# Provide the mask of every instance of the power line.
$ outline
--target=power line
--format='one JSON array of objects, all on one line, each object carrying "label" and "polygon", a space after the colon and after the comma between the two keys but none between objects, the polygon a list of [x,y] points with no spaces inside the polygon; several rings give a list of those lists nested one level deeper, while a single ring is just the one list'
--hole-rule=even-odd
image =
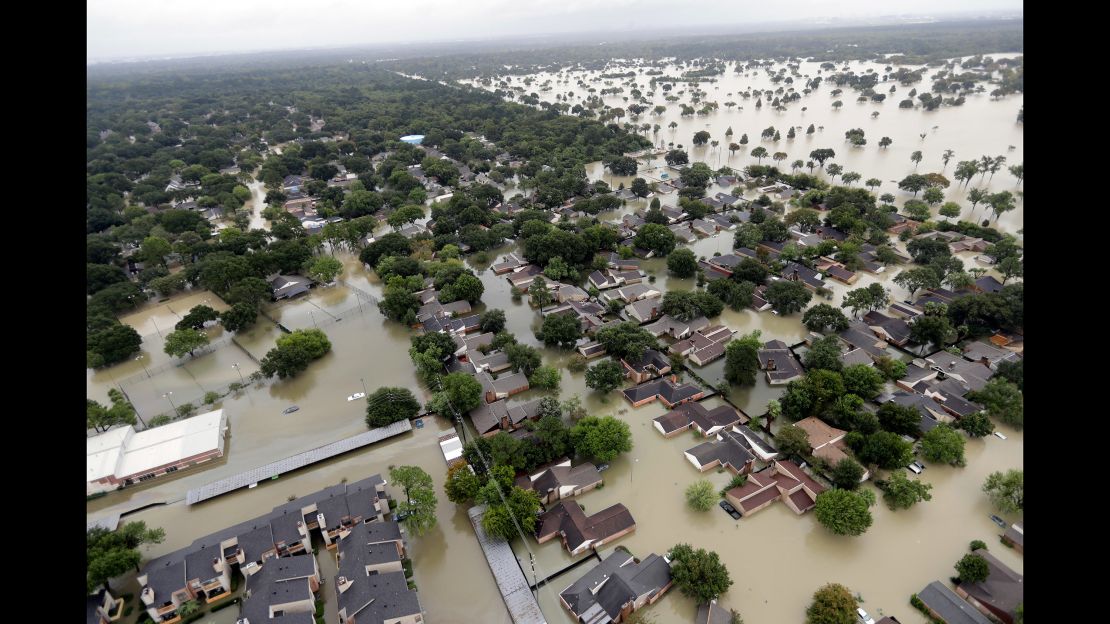
[{"label": "power line", "polygon": [[[516,516],[509,505],[501,486],[491,475],[492,461],[486,457],[475,440],[473,447],[486,473],[494,482],[495,488],[514,526],[521,538],[523,545],[528,553],[533,573],[533,592],[539,592],[539,584],[536,574],[536,558],[529,545],[528,540]],[[465,429],[465,423],[457,410],[445,393],[444,400],[451,411],[456,421]],[[437,377],[436,382],[438,390],[442,393],[442,380]],[[546,582],[547,576],[540,565],[540,573],[544,574]],[[546,588],[548,583],[543,583]],[[553,590],[548,589],[553,595]]]}]

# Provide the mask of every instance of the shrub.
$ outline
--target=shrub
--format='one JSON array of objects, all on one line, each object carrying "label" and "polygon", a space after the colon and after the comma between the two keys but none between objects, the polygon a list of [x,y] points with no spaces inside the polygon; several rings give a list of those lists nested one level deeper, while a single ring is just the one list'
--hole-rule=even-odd
[{"label": "shrub", "polygon": [[220,399],[221,395],[217,392],[213,391],[208,391],[204,396],[204,402],[206,405],[210,405],[214,403]]}]

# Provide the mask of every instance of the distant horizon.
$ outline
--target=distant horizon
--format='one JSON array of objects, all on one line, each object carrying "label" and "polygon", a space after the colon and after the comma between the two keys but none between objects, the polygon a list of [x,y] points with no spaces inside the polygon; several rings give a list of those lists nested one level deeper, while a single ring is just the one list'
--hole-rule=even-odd
[{"label": "distant horizon", "polygon": [[267,53],[362,51],[380,50],[384,52],[426,50],[429,55],[437,54],[436,48],[457,45],[502,44],[508,46],[515,44],[543,43],[545,47],[573,46],[592,43],[623,42],[634,36],[667,35],[676,37],[741,35],[780,31],[784,32],[859,27],[921,24],[959,21],[1024,19],[1023,10],[982,9],[943,12],[915,13],[888,13],[865,17],[817,16],[784,20],[768,20],[746,23],[677,25],[660,28],[648,28],[632,26],[574,31],[556,30],[516,34],[498,33],[485,36],[470,36],[426,38],[375,42],[371,41],[324,44],[269,46],[247,49],[167,52],[143,54],[117,54],[86,58],[86,66],[151,62],[254,55]]}]

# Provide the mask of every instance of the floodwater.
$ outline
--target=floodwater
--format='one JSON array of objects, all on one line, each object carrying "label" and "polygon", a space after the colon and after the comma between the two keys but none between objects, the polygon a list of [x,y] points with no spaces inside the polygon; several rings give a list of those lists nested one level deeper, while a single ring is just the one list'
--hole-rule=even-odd
[{"label": "floodwater", "polygon": [[[725,73],[715,77],[718,82],[701,82],[698,89],[707,92],[701,103],[717,101],[721,108],[706,115],[681,116],[680,104],[691,104],[691,86],[678,82],[669,93],[657,88],[654,96],[647,96],[652,76],[639,73],[636,78],[602,79],[600,75],[614,70],[546,72],[525,76],[502,76],[511,88],[522,87],[525,94],[536,93],[541,100],[554,103],[556,94],[569,96],[563,102],[573,105],[606,88],[624,87],[624,93],[601,96],[606,106],[626,108],[632,102],[629,83],[635,81],[652,103],[636,120],[627,115],[617,121],[661,126],[661,130],[645,134],[657,147],[684,146],[693,161],[705,162],[715,169],[726,165],[738,170],[759,162],[747,154],[758,145],[766,148],[769,154],[785,152],[789,157],[780,164],[765,156],[762,162],[786,170],[795,159],[808,160],[810,151],[820,148],[834,148],[837,156],[830,161],[862,175],[860,183],[874,176],[884,183],[873,192],[894,194],[900,203],[913,195],[899,190],[895,182],[912,173],[943,172],[952,182],[944,199],[959,202],[965,209],[962,218],[969,219],[973,208],[965,202],[966,192],[952,176],[957,161],[1005,155],[1006,166],[1023,163],[1023,126],[1015,121],[1024,101],[1021,93],[993,100],[988,94],[994,87],[983,82],[987,92],[968,95],[963,106],[943,106],[933,111],[898,109],[898,104],[915,87],[920,94],[930,90],[937,67],[926,70],[924,80],[905,87],[893,81],[880,82],[875,90],[888,96],[883,103],[856,102],[857,93],[846,87],[838,97],[830,94],[838,87],[826,78],[841,70],[821,71],[822,85],[781,112],[773,109],[765,96],[762,107],[756,108],[756,94],[746,100],[739,95],[746,90],[804,89],[807,78],[794,78],[794,85],[774,84],[764,70],[735,74],[736,63],[727,63]],[[994,192],[1023,189],[1004,167],[996,175],[976,176],[967,188],[984,187]],[[1019,200],[1016,209],[1001,216],[996,227],[1015,234],[1023,227],[1023,206]],[[844,139],[847,129],[863,128],[868,144],[854,148]],[[859,76],[871,68],[882,77],[885,64],[854,61],[847,65]],[[719,146],[692,146],[693,133],[706,129]],[[801,62],[798,73],[812,78],[820,74],[820,62]],[[778,128],[783,138],[777,142],[760,139],[762,130],[770,126]],[[747,133],[750,143],[731,155],[728,145]],[[662,69],[665,76],[680,76],[685,70],[672,65]],[[613,186],[630,184],[632,177],[612,176]],[[909,155],[920,149],[924,158],[916,169]],[[981,204],[975,212],[976,222],[991,216]],[[942,153],[949,148],[956,153],[946,167],[942,163]],[[883,135],[894,140],[885,150],[877,145]],[[653,116],[652,107],[666,104],[667,112]],[[786,139],[789,127],[795,126],[796,139]],[[993,59],[1015,57],[1019,54],[993,54]],[[811,123],[818,129],[812,136],[804,134]],[[601,179],[599,162],[590,178]],[[669,103],[663,98],[672,93],[680,100]],[[831,103],[841,99],[843,107],[835,111]],[[738,103],[732,110],[723,105],[730,100]],[[658,156],[650,164],[666,165]],[[786,65],[776,64],[771,68],[775,73]],[[548,80],[552,90],[540,91]],[[677,203],[677,193],[665,197]],[[907,65],[907,69],[916,70],[922,65]],[[617,71],[626,73],[628,66],[621,66]],[[725,136],[730,126],[734,136]],[[497,88],[497,80],[486,89]],[[895,84],[896,93],[887,92]]]},{"label": "floodwater", "polygon": [[[407,355],[411,330],[383,319],[369,297],[381,296],[381,281],[348,252],[336,252],[346,267],[338,285],[268,307],[256,326],[228,341],[220,329],[210,330],[217,346],[177,366],[162,351],[161,338],[191,306],[206,302],[217,310],[227,307],[211,292],[188,292],[123,317],[143,335],[142,359],[87,373],[87,396],[105,402],[108,387],[122,384],[144,417],[169,411],[169,403],[195,399],[250,374],[281,333],[274,320],[290,330],[318,326],[330,336],[333,351],[292,380],[256,383],[213,404],[227,410],[231,427],[226,456],[220,460],[87,502],[88,519],[165,502],[125,517],[167,529],[167,540],[143,553],[151,558],[186,545],[197,537],[266,512],[276,504],[341,481],[387,472],[390,465],[418,464],[433,476],[439,500],[438,524],[427,536],[408,536],[416,582],[429,622],[510,622],[465,512],[442,494],[445,468],[435,437],[450,427],[439,419],[427,419],[425,428],[247,490],[242,490],[193,507],[181,503],[187,489],[365,431],[363,402],[346,402],[349,394],[388,385],[408,387],[421,399],[429,398]],[[571,353],[543,347],[533,335],[542,320],[524,298],[513,302],[508,282],[487,269],[499,256],[519,248],[514,243],[489,252],[490,261],[481,265],[467,259],[487,288],[475,312],[498,307],[507,313],[507,327],[520,341],[540,348],[544,362],[562,370],[561,399],[579,396],[590,415],[612,414],[631,423],[634,451],[610,463],[605,488],[585,494],[579,501],[591,514],[619,501],[628,506],[639,525],[635,533],[616,542],[638,556],[663,552],[680,541],[718,551],[736,583],[721,599],[751,622],[799,622],[814,590],[827,582],[839,582],[859,593],[872,616],[894,615],[907,624],[926,621],[908,603],[909,596],[933,580],[945,580],[971,540],[982,539],[1001,560],[1022,572],[1023,559],[999,543],[989,502],[979,489],[989,472],[1023,467],[1023,433],[999,425],[1009,439],[968,440],[966,468],[930,465],[921,478],[934,485],[932,501],[893,513],[879,499],[870,531],[858,538],[835,537],[817,523],[812,513],[798,517],[781,503],[736,522],[717,508],[701,514],[687,510],[682,493],[690,483],[704,476],[721,488],[729,476],[712,470],[700,476],[681,453],[701,441],[689,433],[666,440],[651,427],[651,419],[666,411],[658,402],[635,410],[616,392],[604,398],[584,385],[584,374],[567,371]],[[701,83],[710,100],[739,102],[745,109],[681,118],[675,102],[662,117],[646,114],[638,121],[663,125],[654,140],[687,145],[694,131],[706,129],[722,143],[719,155],[709,147],[693,149],[691,158],[739,168],[754,162],[745,153],[758,144],[806,160],[810,149],[833,147],[844,169],[884,180],[883,191],[907,199],[891,182],[914,172],[909,153],[920,148],[926,155],[919,172],[940,171],[942,150],[956,150],[948,175],[958,160],[1003,153],[1012,165],[1022,161],[1022,128],[1013,122],[1023,99],[1020,94],[993,101],[985,94],[968,96],[966,105],[929,112],[898,110],[904,87],[883,104],[857,104],[846,90],[842,110],[832,111],[828,83],[781,114],[735,95],[746,87],[769,88],[767,76],[735,76],[730,67],[719,83]],[[807,333],[798,316],[726,310],[718,320],[741,334],[760,329],[762,340],[801,341]],[[530,577],[529,550],[536,555],[536,576],[547,577],[573,561],[556,541],[539,546],[530,538],[513,544]],[[767,402],[783,393],[760,376],[754,388],[729,390],[729,398],[752,417],[765,413]],[[588,568],[582,567],[561,576],[539,590],[539,602],[550,622],[570,622],[556,595]],[[689,622],[697,607],[676,590],[649,610],[660,624]],[[880,281],[899,301],[909,295],[891,281],[898,267],[879,275],[862,274],[854,286],[829,282],[836,305],[846,291]],[[663,258],[642,263],[663,290],[690,290],[696,282],[668,276]],[[731,251],[731,231],[689,244],[699,257]],[[773,123],[785,137],[787,125],[802,125],[797,139],[759,143],[760,130]],[[724,131],[731,124],[736,142],[744,132],[752,140],[747,149],[729,157]],[[853,126],[867,130],[868,146],[851,149],[841,137]],[[614,223],[625,213],[645,208],[649,200],[638,199],[598,217]],[[1021,203],[999,221],[1000,229],[1015,232],[1023,226]],[[694,371],[713,385],[723,379],[723,359]],[[630,184],[593,163],[586,169],[591,180]],[[992,190],[1016,190],[1015,181],[1004,169],[989,182]],[[262,186],[254,183],[252,227],[261,227]],[[582,95],[573,83],[586,71],[541,97],[570,90]],[[803,133],[809,123],[826,127],[810,138]],[[961,201],[965,191],[951,187],[946,198]],[[884,134],[895,141],[883,151],[876,144]],[[544,395],[534,389],[513,399],[528,400]],[[804,63],[800,73],[816,75],[817,64]],[[665,206],[677,204],[677,193],[660,197]],[[609,96],[608,105],[626,106],[619,96]],[[302,409],[286,416],[281,410],[296,403]],[[984,267],[964,253],[965,265]],[[672,119],[680,125],[673,133],[665,127]],[[713,186],[708,194],[731,190]]]}]

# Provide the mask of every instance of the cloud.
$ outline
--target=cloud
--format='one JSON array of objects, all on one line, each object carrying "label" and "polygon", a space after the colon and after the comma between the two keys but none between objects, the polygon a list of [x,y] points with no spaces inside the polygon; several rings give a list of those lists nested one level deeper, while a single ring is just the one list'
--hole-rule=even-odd
[{"label": "cloud", "polygon": [[87,7],[87,60],[232,52],[502,37],[520,35],[703,26],[721,26],[813,18],[936,13],[960,10],[1022,10],[1022,0],[780,0],[774,3],[750,0],[704,0],[687,4],[679,0],[410,0],[333,0],[315,3],[296,0],[89,0]]}]

